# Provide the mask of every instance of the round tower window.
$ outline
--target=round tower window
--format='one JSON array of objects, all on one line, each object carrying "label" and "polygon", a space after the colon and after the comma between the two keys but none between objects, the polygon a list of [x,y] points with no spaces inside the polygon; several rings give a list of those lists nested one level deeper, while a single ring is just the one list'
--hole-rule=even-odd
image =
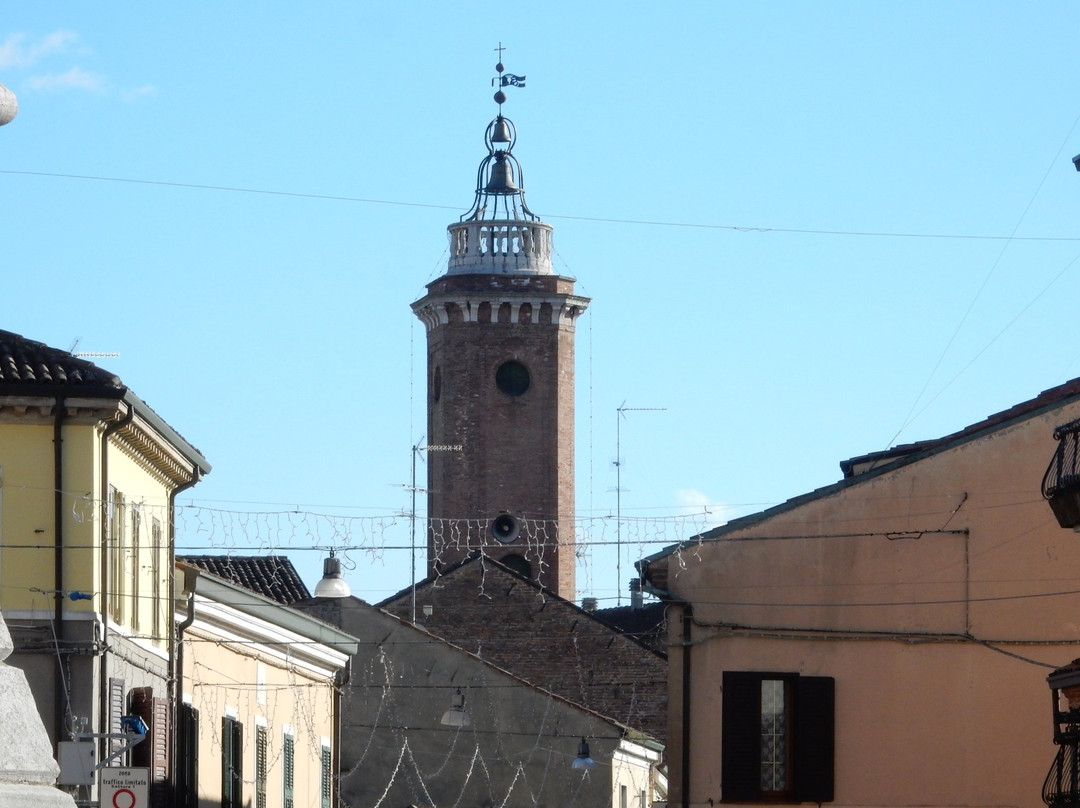
[{"label": "round tower window", "polygon": [[510,360],[500,365],[496,372],[495,378],[498,389],[504,393],[513,396],[521,396],[530,388],[530,375],[528,369],[521,363],[515,360]]}]

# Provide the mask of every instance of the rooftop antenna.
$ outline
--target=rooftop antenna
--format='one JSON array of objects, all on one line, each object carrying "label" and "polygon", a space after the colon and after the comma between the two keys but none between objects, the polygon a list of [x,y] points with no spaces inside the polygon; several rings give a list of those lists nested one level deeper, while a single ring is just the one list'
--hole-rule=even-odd
[{"label": "rooftop antenna", "polygon": [[627,407],[625,401],[616,409],[617,417],[617,447],[615,465],[617,474],[616,491],[616,518],[617,574],[618,586],[617,605],[621,607],[622,591],[621,565],[622,557],[621,526],[621,495],[622,491],[621,480],[621,468],[623,464],[621,452],[621,423],[627,412],[657,411],[666,411],[666,408],[643,407]]}]

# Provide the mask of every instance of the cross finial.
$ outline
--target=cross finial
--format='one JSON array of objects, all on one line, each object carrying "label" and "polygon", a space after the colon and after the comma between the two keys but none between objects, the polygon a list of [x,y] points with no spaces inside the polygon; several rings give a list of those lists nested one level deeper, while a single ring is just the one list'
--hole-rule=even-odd
[{"label": "cross finial", "polygon": [[502,61],[502,54],[505,49],[501,44],[501,40],[498,46],[495,50],[499,53],[498,61],[501,63]]}]

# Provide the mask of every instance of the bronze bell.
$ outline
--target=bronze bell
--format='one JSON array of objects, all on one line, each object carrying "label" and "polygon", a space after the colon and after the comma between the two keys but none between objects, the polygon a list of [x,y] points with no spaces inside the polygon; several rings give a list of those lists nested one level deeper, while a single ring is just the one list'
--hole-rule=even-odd
[{"label": "bronze bell", "polygon": [[499,116],[495,122],[491,137],[492,143],[510,143],[512,140],[509,125],[505,118]]},{"label": "bronze bell", "polygon": [[491,169],[488,182],[484,191],[491,193],[513,193],[519,190],[514,180],[512,167],[502,151],[495,154],[495,162]]}]

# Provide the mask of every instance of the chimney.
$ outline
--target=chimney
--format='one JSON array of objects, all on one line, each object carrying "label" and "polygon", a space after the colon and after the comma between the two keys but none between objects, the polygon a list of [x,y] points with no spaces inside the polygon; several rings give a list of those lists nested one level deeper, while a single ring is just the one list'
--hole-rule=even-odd
[{"label": "chimney", "polygon": [[598,602],[596,597],[586,597],[582,599],[581,608],[585,611],[591,613],[596,612],[598,607]]},{"label": "chimney", "polygon": [[641,588],[641,581],[638,577],[630,580],[629,585],[630,593],[630,604],[632,610],[640,610],[643,606],[643,594]]}]

